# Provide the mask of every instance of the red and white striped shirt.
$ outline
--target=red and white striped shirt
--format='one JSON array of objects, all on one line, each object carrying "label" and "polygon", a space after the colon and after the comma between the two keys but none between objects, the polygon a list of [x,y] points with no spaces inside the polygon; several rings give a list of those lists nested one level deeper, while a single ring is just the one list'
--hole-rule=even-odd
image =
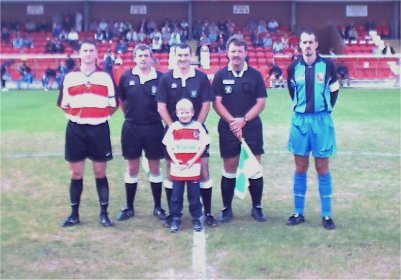
[{"label": "red and white striped shirt", "polygon": [[[198,151],[210,144],[210,138],[203,127],[199,122],[193,121],[186,125],[180,123],[177,121],[170,126],[163,139],[163,144],[172,148],[177,159],[185,163],[194,158]],[[191,168],[181,169],[173,163],[171,164],[170,175],[172,179],[181,181],[188,180],[200,180],[201,161],[200,157],[194,165]]]},{"label": "red and white striped shirt", "polygon": [[115,89],[112,79],[108,73],[98,69],[89,75],[87,75],[80,71],[69,72],[64,79],[63,86],[60,91],[60,95],[58,103],[59,107],[64,110],[67,118],[73,122],[80,124],[85,124],[96,125],[106,122],[110,117],[112,112],[117,105]]}]

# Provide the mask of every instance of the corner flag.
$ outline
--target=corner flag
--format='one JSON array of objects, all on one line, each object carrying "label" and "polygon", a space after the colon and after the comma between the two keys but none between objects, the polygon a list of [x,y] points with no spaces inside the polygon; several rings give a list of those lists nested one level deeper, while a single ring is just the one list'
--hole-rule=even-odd
[{"label": "corner flag", "polygon": [[258,161],[251,151],[249,147],[246,143],[244,139],[241,139],[241,148],[238,168],[236,174],[235,195],[241,199],[244,199],[246,194],[246,189],[249,184],[249,178],[250,178],[259,172],[262,172],[262,168]]}]

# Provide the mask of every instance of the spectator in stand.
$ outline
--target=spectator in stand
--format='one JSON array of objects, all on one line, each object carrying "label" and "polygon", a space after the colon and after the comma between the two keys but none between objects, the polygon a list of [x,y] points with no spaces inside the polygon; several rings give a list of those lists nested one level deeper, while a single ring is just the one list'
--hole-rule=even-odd
[{"label": "spectator in stand", "polygon": [[160,32],[156,32],[156,33],[152,39],[151,47],[153,52],[161,52],[163,43]]},{"label": "spectator in stand", "polygon": [[108,73],[109,73],[111,77],[113,77],[113,73],[114,59],[115,61],[114,55],[111,49],[108,49],[105,55],[104,56],[103,60],[104,64],[104,70]]},{"label": "spectator in stand", "polygon": [[64,42],[68,40],[68,34],[65,29],[62,29],[59,34],[58,37],[60,40]]},{"label": "spectator in stand", "polygon": [[345,31],[345,35],[347,40],[352,41],[357,40],[358,38],[358,34],[356,29],[352,21],[346,28]]},{"label": "spectator in stand", "polygon": [[9,25],[11,31],[18,32],[20,31],[20,26],[19,22],[15,19],[10,23],[10,27]]},{"label": "spectator in stand", "polygon": [[188,40],[189,24],[184,18],[180,23],[180,29],[182,30],[182,34],[186,34],[183,36],[181,36],[182,41],[186,41]]},{"label": "spectator in stand", "polygon": [[47,41],[49,42],[46,45],[46,52],[49,53],[64,53],[64,46],[59,38],[55,37],[52,39]]},{"label": "spectator in stand", "polygon": [[95,33],[99,27],[99,24],[97,20],[93,21],[92,21],[89,26],[89,31]]},{"label": "spectator in stand", "polygon": [[219,53],[224,52],[226,52],[226,43],[224,39],[222,38],[220,38],[218,44],[218,51]]},{"label": "spectator in stand", "polygon": [[344,26],[340,27],[339,32],[339,33],[343,40],[347,40],[346,29]]},{"label": "spectator in stand", "polygon": [[114,65],[123,65],[123,61],[120,54],[117,53],[115,56]]},{"label": "spectator in stand", "polygon": [[11,75],[9,70],[10,66],[14,63],[14,60],[6,60],[5,62],[1,64],[1,90],[4,91],[8,91],[8,89],[6,86],[6,81],[11,80]]},{"label": "spectator in stand", "polygon": [[69,10],[64,14],[63,19],[62,25],[67,31],[67,32],[71,31],[75,24],[75,18],[70,10]]},{"label": "spectator in stand", "polygon": [[107,28],[108,30],[108,24],[106,20],[105,19],[101,19],[98,25],[98,27],[105,35]]},{"label": "spectator in stand", "polygon": [[58,36],[56,37],[60,36],[61,32],[63,31],[62,27],[60,23],[53,23],[52,31],[54,36]]},{"label": "spectator in stand", "polygon": [[35,32],[37,28],[36,25],[36,23],[30,20],[28,20],[25,24],[25,31],[30,33],[31,32]]},{"label": "spectator in stand", "polygon": [[272,48],[273,44],[273,41],[271,37],[270,38],[270,34],[267,33],[265,37],[263,37],[263,47],[268,48]]},{"label": "spectator in stand", "polygon": [[276,64],[275,64],[273,60],[273,63],[269,63],[270,71],[269,69],[269,74],[270,88],[277,88],[279,87],[284,88],[284,78],[282,69]]},{"label": "spectator in stand", "polygon": [[210,43],[211,43],[206,33],[203,33],[200,38],[197,50],[197,54],[198,56],[200,55],[200,51],[201,47],[205,45],[209,47]]},{"label": "spectator in stand", "polygon": [[150,34],[156,30],[157,30],[157,25],[155,21],[152,18],[147,21],[145,30],[146,34]]},{"label": "spectator in stand", "polygon": [[58,85],[58,88],[60,88],[64,80],[65,75],[68,73],[68,69],[66,63],[66,61],[61,61],[60,64],[56,70],[56,81]]},{"label": "spectator in stand", "polygon": [[53,86],[56,82],[56,70],[52,69],[53,68],[48,67],[45,71],[42,77],[42,85],[45,91],[47,91],[53,87]]},{"label": "spectator in stand", "polygon": [[266,24],[266,21],[262,19],[260,20],[259,21],[257,27],[257,33],[259,34],[263,33],[267,33],[268,32]]},{"label": "spectator in stand", "polygon": [[75,10],[75,29],[78,33],[82,32],[82,25],[83,17],[81,13],[77,10],[76,12]]},{"label": "spectator in stand", "polygon": [[120,39],[116,47],[116,52],[119,53],[124,53],[124,54],[126,53],[128,49],[128,45],[126,41],[124,39]]},{"label": "spectator in stand", "polygon": [[385,46],[382,51],[382,54],[385,55],[393,55],[395,54],[395,50],[394,49],[390,44],[391,43],[387,42],[386,41]]},{"label": "spectator in stand", "polygon": [[71,30],[68,34],[67,38],[69,45],[75,49],[73,50],[78,50],[79,46],[79,35],[74,28],[71,28]]},{"label": "spectator in stand", "polygon": [[136,28],[132,28],[126,33],[125,37],[128,42],[132,42],[137,43],[139,39],[138,40],[138,35],[135,29]]},{"label": "spectator in stand", "polygon": [[27,88],[28,90],[33,81],[33,78],[31,72],[31,68],[26,64],[28,63],[24,62],[19,66],[18,70],[20,77],[18,81],[18,89],[21,90],[22,81],[23,82],[25,82],[27,86]]},{"label": "spectator in stand", "polygon": [[37,31],[41,32],[45,32],[45,33],[53,31],[52,30],[52,24],[49,20],[43,19],[41,23],[38,25],[37,30]]},{"label": "spectator in stand", "polygon": [[193,33],[192,35],[195,40],[199,40],[201,38],[202,32],[202,24],[201,20],[197,20],[194,25],[193,28]]},{"label": "spectator in stand", "polygon": [[218,35],[214,29],[213,29],[211,30],[210,31],[208,37],[211,43],[213,43],[217,42],[218,36]]},{"label": "spectator in stand", "polygon": [[17,49],[22,49],[24,46],[24,40],[20,32],[17,32],[16,36],[12,41],[13,47]]},{"label": "spectator in stand", "polygon": [[145,41],[146,37],[146,33],[144,32],[144,28],[140,28],[138,34],[138,42],[143,43]]},{"label": "spectator in stand", "polygon": [[75,64],[76,66],[75,60],[70,56],[72,55],[68,54],[66,59],[65,61],[65,65],[67,69],[67,73],[68,73],[74,70],[75,68]]},{"label": "spectator in stand", "polygon": [[10,43],[11,35],[9,30],[8,27],[4,26],[1,29],[1,41],[5,43]]},{"label": "spectator in stand", "polygon": [[94,34],[94,37],[95,41],[99,42],[103,42],[105,41],[105,37],[104,34],[100,29],[99,27]]},{"label": "spectator in stand", "polygon": [[26,34],[23,35],[24,43],[24,47],[27,48],[33,48],[34,46],[33,39],[30,33]]},{"label": "spectator in stand", "polygon": [[284,50],[284,46],[281,40],[274,42],[273,46],[272,49],[273,47],[273,52],[276,53],[282,53]]},{"label": "spectator in stand", "polygon": [[256,32],[258,27],[258,25],[254,20],[250,19],[249,19],[247,23],[247,30],[252,33],[252,32]]},{"label": "spectator in stand", "polygon": [[289,39],[287,34],[283,34],[280,40],[281,40],[284,49],[288,49],[289,47]]},{"label": "spectator in stand", "polygon": [[277,21],[278,20],[273,19],[270,21],[269,22],[267,27],[269,32],[272,32],[277,33],[278,31],[279,25]]},{"label": "spectator in stand", "polygon": [[175,29],[171,34],[171,39],[170,37],[169,43],[170,47],[173,46],[180,44],[181,44],[181,39],[180,35],[178,31],[178,29]]}]

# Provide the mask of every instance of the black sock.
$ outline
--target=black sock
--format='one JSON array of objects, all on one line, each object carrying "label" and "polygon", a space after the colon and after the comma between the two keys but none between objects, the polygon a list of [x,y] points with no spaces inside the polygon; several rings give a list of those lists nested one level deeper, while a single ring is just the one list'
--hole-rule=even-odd
[{"label": "black sock", "polygon": [[168,204],[169,213],[171,214],[171,200],[172,192],[172,188],[165,188],[167,202]]},{"label": "black sock", "polygon": [[223,202],[223,207],[231,209],[232,207],[232,203],[234,192],[236,180],[235,178],[227,178],[223,176],[222,175],[221,184],[221,190]]},{"label": "black sock", "polygon": [[134,208],[134,202],[137,189],[137,183],[125,183],[126,194],[126,198],[127,208],[131,210],[135,209]]},{"label": "black sock", "polygon": [[263,177],[256,179],[249,179],[250,184],[249,189],[252,200],[252,203],[253,207],[260,206],[261,206],[261,202],[263,193],[263,183],[264,185]]},{"label": "black sock", "polygon": [[153,197],[154,203],[154,207],[157,208],[161,208],[161,203],[162,187],[162,183],[156,183],[152,182],[150,183]]},{"label": "black sock", "polygon": [[211,214],[211,210],[212,192],[212,188],[208,188],[206,189],[200,189],[201,197],[202,197],[202,201],[204,209],[204,214],[207,215],[207,214]]},{"label": "black sock", "polygon": [[109,202],[109,187],[107,177],[103,177],[105,178],[96,178],[96,186],[98,194],[101,211],[102,214],[107,214],[107,210]]},{"label": "black sock", "polygon": [[83,179],[71,179],[70,186],[70,197],[71,207],[72,209],[71,216],[76,217],[80,216],[79,215],[80,198],[83,190]]}]

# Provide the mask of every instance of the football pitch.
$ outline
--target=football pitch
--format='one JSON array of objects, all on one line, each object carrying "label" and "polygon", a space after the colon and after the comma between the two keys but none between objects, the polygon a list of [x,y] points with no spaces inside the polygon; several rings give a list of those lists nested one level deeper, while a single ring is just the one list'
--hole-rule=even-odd
[{"label": "football pitch", "polygon": [[[135,206],[136,217],[124,222],[118,222],[115,217],[125,202],[124,175],[127,164],[121,156],[120,137],[123,114],[119,111],[110,120],[114,158],[108,165],[108,177],[110,185],[110,202],[109,213],[115,224],[114,228],[103,228],[98,221],[99,205],[91,165],[87,162],[81,206],[81,224],[72,228],[61,228],[60,223],[70,212],[68,191],[69,171],[63,155],[66,120],[62,112],[56,106],[58,91],[13,91],[1,93],[1,279],[31,278],[50,279],[63,278],[166,279],[260,279],[283,278],[287,279],[362,278],[399,279],[400,272],[400,90],[343,89],[340,93],[333,115],[336,128],[338,152],[330,161],[334,187],[333,212],[337,228],[333,231],[324,230],[321,225],[320,204],[316,175],[312,159],[310,165],[305,215],[307,222],[295,227],[289,227],[285,224],[293,209],[292,183],[294,167],[293,158],[286,148],[290,126],[291,104],[286,90],[271,90],[262,116],[264,127],[265,151],[262,161],[265,179],[263,201],[267,222],[261,223],[255,222],[250,215],[251,201],[249,195],[243,200],[235,198],[233,204],[234,218],[230,224],[222,224],[215,228],[205,228],[204,235],[193,234],[186,200],[184,204],[183,230],[173,235],[152,215],[153,205],[151,191],[145,174],[141,172]],[[210,165],[211,176],[214,180],[213,211],[217,218],[221,207],[220,184],[222,161],[219,156],[217,129],[218,119],[212,108],[207,123],[212,139]],[[163,193],[163,206],[167,207]]]}]

